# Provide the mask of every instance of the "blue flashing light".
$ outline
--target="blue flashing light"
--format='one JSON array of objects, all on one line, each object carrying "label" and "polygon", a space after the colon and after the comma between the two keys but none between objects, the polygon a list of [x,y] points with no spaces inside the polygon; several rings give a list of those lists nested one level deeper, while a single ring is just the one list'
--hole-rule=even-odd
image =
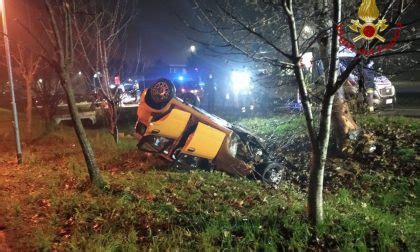
[{"label": "blue flashing light", "polygon": [[180,81],[184,81],[184,76],[180,75],[182,76],[178,76],[178,80]]}]

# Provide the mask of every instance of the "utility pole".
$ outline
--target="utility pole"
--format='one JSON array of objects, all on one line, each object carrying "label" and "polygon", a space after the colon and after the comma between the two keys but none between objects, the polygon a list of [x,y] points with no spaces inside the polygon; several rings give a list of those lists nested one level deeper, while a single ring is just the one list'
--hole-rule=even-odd
[{"label": "utility pole", "polygon": [[4,0],[0,0],[0,15],[2,15],[3,31],[4,43],[5,47],[6,59],[7,63],[9,80],[10,84],[11,95],[12,103],[13,121],[13,125],[15,133],[16,146],[17,156],[17,160],[18,164],[22,164],[22,154],[19,129],[18,116],[16,105],[15,95],[14,90],[14,84],[12,68],[10,50],[9,40],[6,20],[6,16],[5,5]]}]

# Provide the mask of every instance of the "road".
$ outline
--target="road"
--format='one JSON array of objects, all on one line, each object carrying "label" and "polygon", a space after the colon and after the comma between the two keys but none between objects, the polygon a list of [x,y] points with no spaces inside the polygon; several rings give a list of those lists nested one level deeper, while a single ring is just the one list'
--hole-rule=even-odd
[{"label": "road", "polygon": [[386,109],[376,112],[380,115],[400,116],[415,117],[420,117],[420,81],[393,81],[394,86],[395,84],[397,95],[397,105],[392,109]]},{"label": "road", "polygon": [[399,116],[416,117],[420,118],[420,107],[395,107],[397,108],[386,110],[378,111],[377,113],[380,115],[386,115]]}]

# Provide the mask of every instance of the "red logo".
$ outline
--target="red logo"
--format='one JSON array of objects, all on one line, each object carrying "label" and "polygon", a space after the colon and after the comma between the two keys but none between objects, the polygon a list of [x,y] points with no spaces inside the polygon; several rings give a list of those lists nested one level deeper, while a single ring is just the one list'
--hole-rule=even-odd
[{"label": "red logo", "polygon": [[[369,41],[376,39],[384,43],[386,40],[380,33],[386,30],[389,26],[386,19],[379,19],[379,10],[376,4],[375,0],[362,0],[362,3],[358,11],[358,15],[359,19],[355,20],[351,20],[351,25],[348,26],[352,31],[360,34],[353,38],[351,43],[346,37],[346,32],[341,24],[337,26],[340,43],[352,51],[361,55],[367,56],[371,56],[379,54],[394,47],[400,36],[400,32],[403,26],[401,23],[397,23],[394,31],[392,39],[384,45],[380,45],[373,48],[368,49],[364,48],[357,48],[355,44],[353,44],[363,39]],[[374,21],[379,20],[376,22]]]}]

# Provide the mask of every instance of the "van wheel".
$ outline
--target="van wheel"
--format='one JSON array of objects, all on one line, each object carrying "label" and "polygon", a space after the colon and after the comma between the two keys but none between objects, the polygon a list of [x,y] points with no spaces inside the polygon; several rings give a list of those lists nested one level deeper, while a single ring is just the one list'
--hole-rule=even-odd
[{"label": "van wheel", "polygon": [[146,96],[146,101],[149,106],[155,109],[162,109],[174,96],[175,98],[175,86],[168,80],[164,79],[160,79],[151,86],[148,90]]},{"label": "van wheel", "polygon": [[283,166],[278,163],[272,162],[271,162],[257,170],[258,176],[264,183],[271,185],[278,185],[281,181],[283,176],[284,168]]}]

